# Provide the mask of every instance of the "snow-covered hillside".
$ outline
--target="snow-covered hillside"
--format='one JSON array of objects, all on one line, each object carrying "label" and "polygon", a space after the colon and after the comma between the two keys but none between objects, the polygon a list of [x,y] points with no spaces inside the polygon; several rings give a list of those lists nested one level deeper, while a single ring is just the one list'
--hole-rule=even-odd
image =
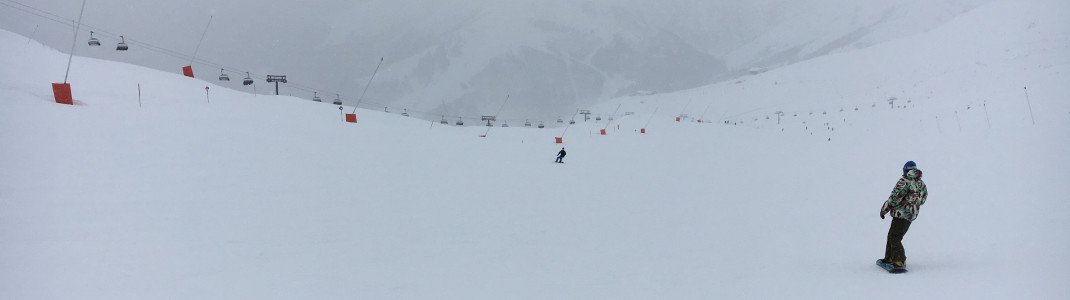
[{"label": "snow-covered hillside", "polygon": [[[121,1],[89,2],[84,23],[97,28],[97,36],[107,44],[118,43],[118,35],[167,50],[164,54],[139,44],[124,53],[80,45],[76,52],[85,56],[132,63],[174,73],[191,61],[198,75],[212,74],[222,67],[262,74],[288,74],[293,83],[283,87],[283,93],[310,99],[315,88],[321,96],[340,94],[344,102],[353,106],[381,56],[386,59],[364,102],[366,108],[428,112],[415,115],[428,120],[451,114],[475,117],[494,113],[507,93],[513,97],[501,115],[512,120],[551,120],[614,97],[645,91],[668,92],[702,86],[732,77],[752,67],[773,68],[840,51],[864,47],[929,30],[990,0],[767,0],[761,1],[653,0],[443,0],[431,2],[419,0],[326,0],[310,3],[276,0],[251,0],[174,2],[157,0],[132,3]],[[70,25],[78,12],[76,4],[65,0],[20,0],[71,21],[55,23],[16,9],[25,7],[0,6],[0,28],[27,35],[59,49],[68,49]],[[202,47],[196,47],[210,14],[215,17]],[[185,58],[200,49],[199,60]]]},{"label": "snow-covered hillside", "polygon": [[[338,107],[291,97],[252,95],[208,82],[124,64],[75,56],[70,75],[76,106],[52,104],[49,83],[62,80],[67,55],[0,30],[0,193],[0,298],[7,299],[332,299],[453,298],[596,299],[787,299],[1070,299],[1069,212],[1070,128],[1070,30],[1064,1],[997,1],[974,9],[934,30],[868,48],[837,54],[719,84],[676,93],[614,99],[594,109],[635,113],[610,122],[581,121],[568,129],[454,127],[377,111],[358,110],[360,124],[342,123]],[[883,252],[888,223],[877,214],[907,160],[919,162],[931,197],[905,239],[910,273],[891,276],[872,264]],[[551,141],[564,133],[566,164],[551,163],[559,147]],[[694,117],[678,123],[672,119],[682,112]],[[785,111],[778,126],[775,111]]]}]

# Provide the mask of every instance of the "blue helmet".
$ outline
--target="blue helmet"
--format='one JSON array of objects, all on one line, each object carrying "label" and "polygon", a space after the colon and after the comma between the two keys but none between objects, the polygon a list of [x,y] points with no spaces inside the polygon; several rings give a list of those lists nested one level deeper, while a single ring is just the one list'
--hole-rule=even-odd
[{"label": "blue helmet", "polygon": [[913,161],[907,161],[903,167],[903,175],[906,175],[909,170],[916,169],[917,167],[916,163]]}]

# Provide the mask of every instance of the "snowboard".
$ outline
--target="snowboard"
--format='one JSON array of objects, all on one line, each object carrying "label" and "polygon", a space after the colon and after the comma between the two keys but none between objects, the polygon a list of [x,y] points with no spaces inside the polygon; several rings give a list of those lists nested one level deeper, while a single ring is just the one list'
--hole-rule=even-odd
[{"label": "snowboard", "polygon": [[885,263],[880,259],[879,258],[876,262],[876,266],[877,265],[885,270],[890,273],[895,274],[906,273],[907,269],[903,268],[899,268],[893,267],[895,266],[890,263]]}]

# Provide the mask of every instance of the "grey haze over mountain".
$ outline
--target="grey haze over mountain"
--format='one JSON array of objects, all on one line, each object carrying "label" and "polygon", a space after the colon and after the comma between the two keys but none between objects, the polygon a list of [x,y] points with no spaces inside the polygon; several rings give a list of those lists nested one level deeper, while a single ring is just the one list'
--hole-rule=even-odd
[{"label": "grey haze over mountain", "polygon": [[[639,92],[668,92],[696,87],[743,75],[750,67],[772,68],[831,53],[864,47],[931,29],[989,0],[899,0],[877,1],[835,0],[699,1],[600,0],[582,1],[548,0],[475,0],[251,1],[89,0],[83,23],[188,55],[192,54],[210,15],[214,19],[197,57],[262,74],[286,74],[296,84],[322,90],[324,99],[332,99],[337,92],[352,106],[381,57],[385,61],[366,97],[366,108],[410,109],[417,116],[434,119],[442,115],[492,115],[508,94],[512,98],[501,115],[507,119],[551,120],[600,101]],[[74,20],[80,0],[0,0],[0,27],[28,36],[39,25],[34,38],[64,51],[70,48],[71,28],[13,9],[23,3]],[[84,47],[84,33],[77,54],[126,62],[174,72],[188,61],[134,48],[126,53]],[[193,64],[200,76],[215,76],[219,69]],[[283,92],[310,99],[311,93],[283,86]]]}]

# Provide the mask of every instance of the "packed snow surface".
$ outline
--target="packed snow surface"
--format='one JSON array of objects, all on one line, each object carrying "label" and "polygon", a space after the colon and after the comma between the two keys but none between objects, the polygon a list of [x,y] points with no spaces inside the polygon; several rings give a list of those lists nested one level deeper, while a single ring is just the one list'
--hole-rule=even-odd
[{"label": "packed snow surface", "polygon": [[[994,1],[928,32],[688,91],[616,99],[591,109],[608,116],[619,106],[618,117],[547,129],[449,126],[377,111],[358,110],[359,124],[344,123],[337,106],[282,96],[258,96],[195,79],[114,62],[75,57],[70,78],[77,105],[53,104],[49,83],[62,81],[67,55],[7,32],[0,32],[0,249],[0,299],[561,299],[977,299],[1070,299],[1070,200],[1070,75],[1070,28],[1066,1],[1047,1]],[[917,161],[931,194],[906,237],[909,274],[889,275],[872,262],[883,255],[888,222],[877,214],[907,160]],[[564,164],[551,163],[560,146],[552,138],[563,135],[568,154]]]}]

